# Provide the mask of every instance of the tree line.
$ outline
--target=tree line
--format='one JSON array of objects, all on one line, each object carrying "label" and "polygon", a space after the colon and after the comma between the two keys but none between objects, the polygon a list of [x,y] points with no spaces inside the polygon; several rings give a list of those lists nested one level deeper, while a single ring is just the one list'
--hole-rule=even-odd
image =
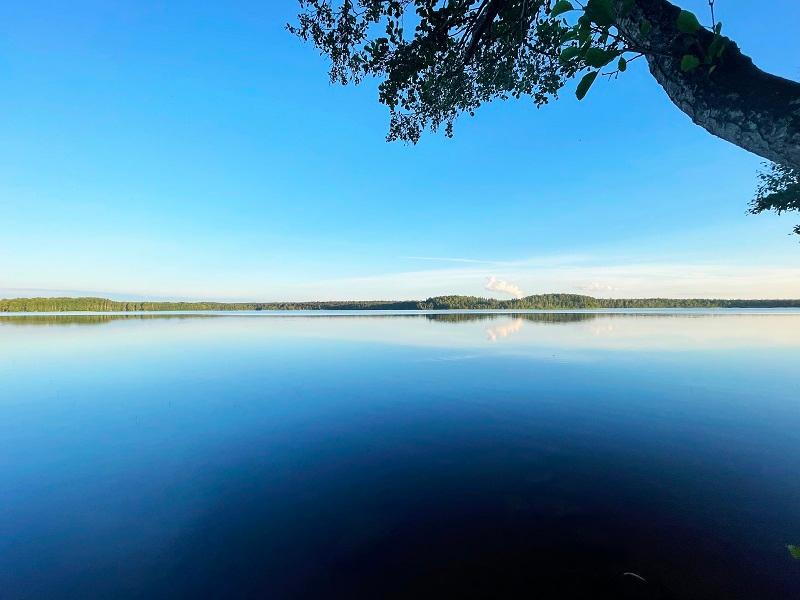
[{"label": "tree line", "polygon": [[14,299],[0,299],[0,312],[131,312],[154,311],[246,311],[305,310],[507,310],[616,309],[661,308],[773,308],[800,307],[800,299],[701,299],[659,298],[609,299],[573,294],[539,294],[517,299],[501,299],[454,295],[433,297],[420,301],[342,301],[225,303],[221,302],[140,302],[118,301],[95,297],[18,298]]}]

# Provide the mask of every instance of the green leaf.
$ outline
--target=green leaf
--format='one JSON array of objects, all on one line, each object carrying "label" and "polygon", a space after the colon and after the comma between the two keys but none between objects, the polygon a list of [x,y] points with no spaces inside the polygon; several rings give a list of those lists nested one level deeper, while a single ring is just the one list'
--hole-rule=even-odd
[{"label": "green leaf", "polygon": [[700,24],[696,16],[692,13],[685,10],[681,10],[677,19],[677,27],[682,33],[689,34],[693,34],[700,28]]},{"label": "green leaf", "polygon": [[714,32],[719,35],[721,32],[722,27],[722,23],[721,21],[717,23],[714,28]]},{"label": "green leaf", "polygon": [[591,21],[601,26],[609,26],[613,24],[616,15],[612,4],[612,0],[589,0],[585,8],[585,14],[589,17]]},{"label": "green leaf", "polygon": [[681,70],[684,72],[688,72],[696,68],[700,65],[700,61],[695,55],[687,54],[682,57],[681,62]]},{"label": "green leaf", "polygon": [[551,17],[556,17],[564,13],[575,9],[573,6],[568,0],[559,0],[554,6],[550,14]]},{"label": "green leaf", "polygon": [[640,24],[639,30],[642,37],[647,37],[652,29],[652,24],[647,20],[643,20]]},{"label": "green leaf", "polygon": [[627,62],[625,58],[621,56],[618,62],[618,70],[621,72],[625,72],[627,68]]},{"label": "green leaf", "polygon": [[724,51],[727,45],[727,39],[719,35],[715,35],[714,39],[709,46],[708,51],[708,55],[712,60],[720,57]]},{"label": "green leaf", "polygon": [[600,71],[593,71],[583,76],[576,89],[576,96],[579,101],[583,99],[596,78],[599,72]]},{"label": "green leaf", "polygon": [[625,17],[629,15],[634,5],[635,0],[623,0],[620,10],[620,17]]},{"label": "green leaf", "polygon": [[617,52],[604,50],[600,48],[592,47],[586,51],[584,58],[585,61],[589,66],[599,68],[608,64],[619,55]]},{"label": "green leaf", "polygon": [[560,53],[559,60],[560,64],[565,64],[577,56],[579,52],[579,48],[576,46],[569,46]]},{"label": "green leaf", "polygon": [[591,35],[591,23],[589,19],[585,15],[579,18],[577,28],[578,26],[578,41],[582,44],[586,43],[590,39]]},{"label": "green leaf", "polygon": [[795,559],[800,560],[800,546],[789,544],[791,545],[787,545],[787,548],[791,556]]},{"label": "green leaf", "polygon": [[575,40],[578,38],[578,26],[573,27],[568,29],[563,30],[561,38],[562,42],[565,42]]}]

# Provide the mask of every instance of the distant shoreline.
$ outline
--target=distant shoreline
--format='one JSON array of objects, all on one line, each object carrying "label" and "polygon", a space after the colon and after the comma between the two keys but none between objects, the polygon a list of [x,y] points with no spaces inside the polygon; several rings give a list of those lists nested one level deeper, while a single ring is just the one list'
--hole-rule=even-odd
[{"label": "distant shoreline", "polygon": [[278,302],[146,302],[118,301],[95,297],[22,298],[0,299],[0,313],[23,312],[150,312],[173,311],[220,311],[369,310],[413,311],[424,310],[549,310],[604,309],[689,308],[800,308],[800,299],[702,299],[658,298],[617,299],[595,298],[590,296],[570,294],[540,294],[517,299],[502,300],[469,296],[442,296],[419,300],[387,301],[324,301]]}]

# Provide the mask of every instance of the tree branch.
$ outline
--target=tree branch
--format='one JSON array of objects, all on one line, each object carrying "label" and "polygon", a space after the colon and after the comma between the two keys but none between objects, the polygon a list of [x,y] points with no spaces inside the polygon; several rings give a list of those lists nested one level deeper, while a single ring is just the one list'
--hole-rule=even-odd
[{"label": "tree branch", "polygon": [[[666,53],[645,52],[651,73],[665,91],[674,104],[691,118],[693,122],[717,136],[771,161],[800,170],[800,83],[767,73],[755,66],[750,58],[743,54],[735,43],[729,40],[718,66],[712,73],[701,67],[688,72],[682,72],[680,65],[683,52],[680,46],[681,34],[676,25],[680,9],[666,0],[636,0],[635,6],[628,16],[619,23],[620,30],[628,34],[639,31],[639,25],[646,19],[652,26],[647,45],[660,50],[669,49]],[[714,34],[701,28],[697,33],[700,43],[708,47]]]}]

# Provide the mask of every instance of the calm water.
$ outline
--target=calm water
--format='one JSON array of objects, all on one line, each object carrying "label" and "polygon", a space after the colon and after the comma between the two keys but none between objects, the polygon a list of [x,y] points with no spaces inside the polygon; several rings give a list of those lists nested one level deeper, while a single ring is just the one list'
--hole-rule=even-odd
[{"label": "calm water", "polygon": [[735,313],[346,316],[33,316],[0,318],[0,598],[374,598],[397,597],[600,598],[800,598],[800,561],[792,560],[784,545],[800,543],[800,312]]}]

